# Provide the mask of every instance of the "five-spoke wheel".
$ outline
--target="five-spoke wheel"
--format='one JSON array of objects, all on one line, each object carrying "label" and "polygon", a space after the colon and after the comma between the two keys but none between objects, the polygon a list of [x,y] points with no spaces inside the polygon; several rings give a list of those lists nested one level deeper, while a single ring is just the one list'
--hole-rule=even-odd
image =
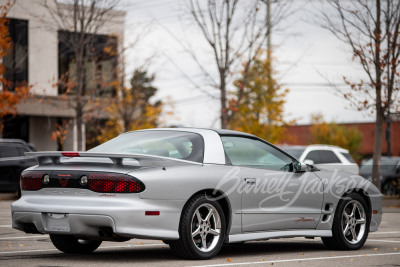
[{"label": "five-spoke wheel", "polygon": [[211,197],[204,195],[197,195],[188,202],[183,210],[179,229],[180,239],[176,241],[170,241],[168,242],[173,252],[178,256],[189,259],[208,259],[216,255],[222,246],[224,240],[226,228],[224,213],[219,203]]},{"label": "five-spoke wheel", "polygon": [[345,207],[343,211],[342,222],[343,234],[347,241],[352,244],[355,244],[364,236],[366,223],[366,216],[365,211],[361,203],[356,200],[351,200],[353,201],[348,202]]},{"label": "five-spoke wheel", "polygon": [[334,217],[332,232],[333,236],[328,238],[322,238],[323,242],[328,248],[335,249],[358,249],[362,247],[368,237],[370,217],[366,201],[359,194],[351,193],[343,198],[338,204]]}]

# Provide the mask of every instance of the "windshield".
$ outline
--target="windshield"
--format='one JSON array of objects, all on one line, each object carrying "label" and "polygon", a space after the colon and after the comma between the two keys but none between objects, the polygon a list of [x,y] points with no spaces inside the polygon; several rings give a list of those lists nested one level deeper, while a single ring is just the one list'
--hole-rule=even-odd
[{"label": "windshield", "polygon": [[204,146],[203,138],[198,134],[186,132],[174,131],[166,131],[159,130],[155,131],[141,131],[126,133],[115,138],[88,151],[91,152],[102,152],[130,154],[140,154],[153,155],[173,158],[180,159],[202,163],[203,162]]},{"label": "windshield", "polygon": [[305,148],[299,148],[285,147],[281,147],[281,149],[291,155],[297,159],[299,159],[305,150]]}]

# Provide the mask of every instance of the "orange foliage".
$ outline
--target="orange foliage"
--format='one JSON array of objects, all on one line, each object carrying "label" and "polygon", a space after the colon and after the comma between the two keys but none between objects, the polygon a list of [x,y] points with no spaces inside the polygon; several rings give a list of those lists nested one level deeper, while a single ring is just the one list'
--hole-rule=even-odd
[{"label": "orange foliage", "polygon": [[[0,118],[1,118],[7,115],[15,115],[17,111],[16,106],[21,100],[28,96],[30,90],[30,86],[23,85],[16,87],[14,91],[9,90],[9,83],[3,76],[5,72],[5,67],[0,62],[0,81],[1,85],[0,96]],[[5,5],[0,5],[0,60],[5,56],[9,54],[12,49],[12,43],[11,39],[9,35],[7,14],[13,5],[12,1],[8,1]]]}]

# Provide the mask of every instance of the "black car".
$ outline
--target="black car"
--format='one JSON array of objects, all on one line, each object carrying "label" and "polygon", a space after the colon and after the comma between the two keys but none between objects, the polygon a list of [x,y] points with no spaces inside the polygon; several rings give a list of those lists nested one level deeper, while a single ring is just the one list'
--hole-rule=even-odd
[{"label": "black car", "polygon": [[30,157],[26,157],[23,153],[28,152],[36,151],[33,145],[19,139],[0,139],[0,192],[19,192],[19,179],[21,172],[25,169],[29,167],[38,164],[36,160]]},{"label": "black car", "polygon": [[[381,161],[381,190],[384,195],[395,195],[399,194],[400,164],[400,157],[392,157],[382,156]],[[372,170],[373,162],[372,158],[361,165],[360,171],[360,175],[367,179],[371,179],[372,175]]]}]

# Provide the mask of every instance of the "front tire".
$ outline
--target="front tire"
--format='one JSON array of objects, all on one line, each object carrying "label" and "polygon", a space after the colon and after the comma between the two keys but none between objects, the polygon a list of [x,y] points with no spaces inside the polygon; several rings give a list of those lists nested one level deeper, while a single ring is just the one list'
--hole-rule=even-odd
[{"label": "front tire", "polygon": [[224,214],[220,204],[211,197],[204,195],[198,195],[189,201],[184,208],[181,217],[179,231],[180,239],[178,240],[169,242],[170,247],[174,254],[180,257],[187,259],[205,260],[214,257],[220,250],[224,241],[226,229],[226,224]]},{"label": "front tire", "polygon": [[72,254],[88,254],[92,252],[98,248],[102,242],[103,241],[88,240],[84,240],[73,237],[75,236],[67,235],[62,235],[50,234],[50,238],[54,246],[59,250],[65,253]]},{"label": "front tire", "polygon": [[334,216],[334,220],[332,228],[332,232],[333,236],[322,238],[323,242],[329,249],[344,250],[356,250],[361,248],[364,244],[368,236],[370,221],[370,213],[366,202],[359,194],[351,193],[339,202]]}]

